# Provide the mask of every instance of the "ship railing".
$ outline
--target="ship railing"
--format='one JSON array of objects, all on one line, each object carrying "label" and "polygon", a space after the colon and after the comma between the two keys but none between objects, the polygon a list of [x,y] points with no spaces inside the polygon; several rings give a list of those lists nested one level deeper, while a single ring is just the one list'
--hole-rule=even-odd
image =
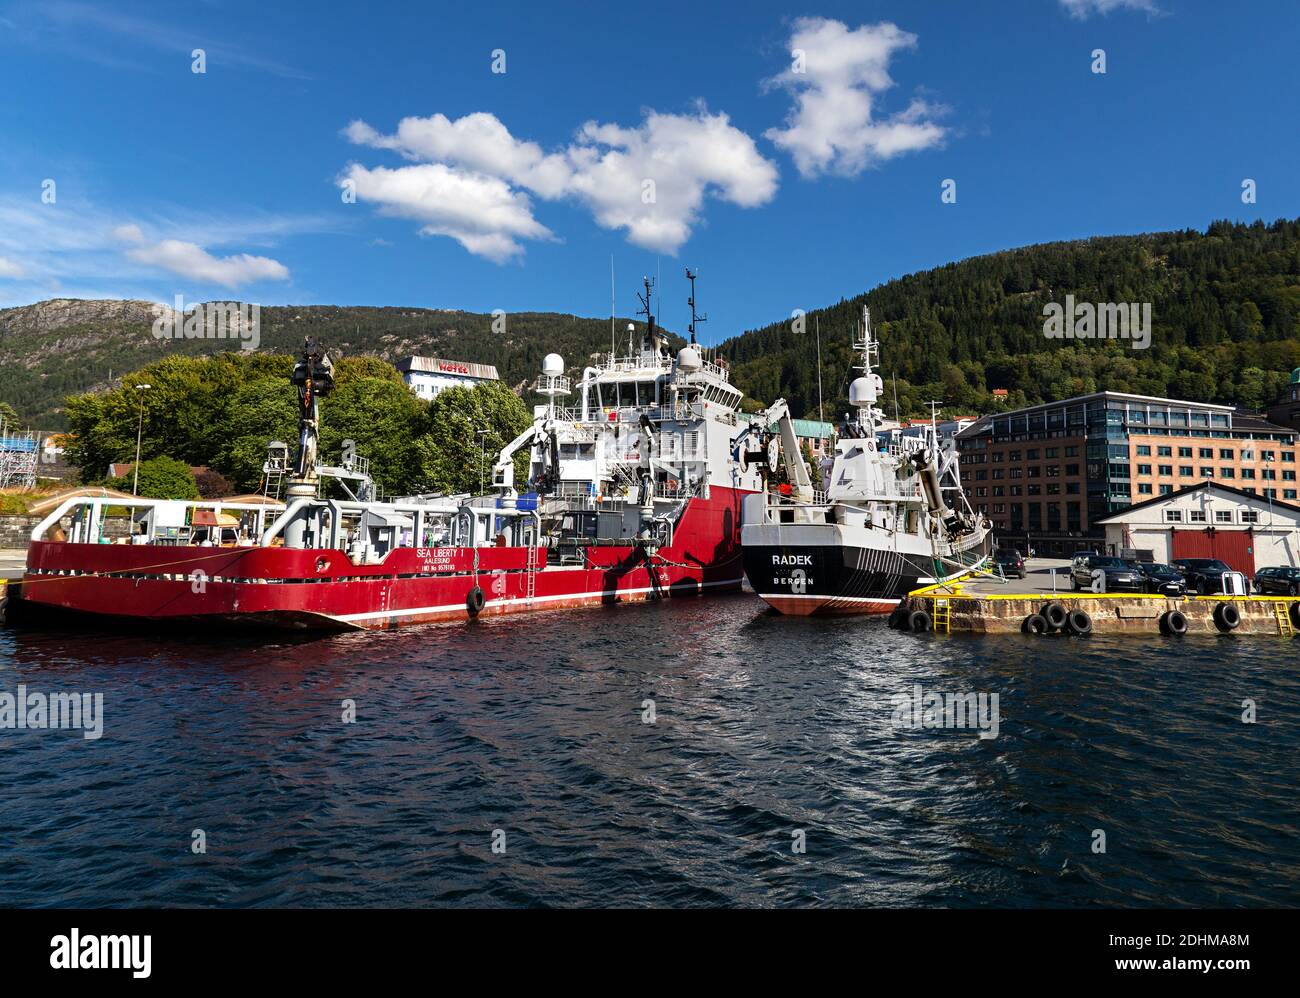
[{"label": "ship railing", "polygon": [[[215,500],[198,501],[154,499],[135,496],[69,496],[31,529],[30,538],[32,542],[45,541],[47,533],[69,515],[73,516],[72,531],[68,538],[69,543],[108,543],[103,534],[104,521],[109,508],[123,508],[134,512],[138,510],[188,511],[186,522],[175,526],[194,530],[191,511],[203,509],[219,514],[225,512],[255,513],[253,536],[261,532],[267,513],[284,509],[284,503],[273,501],[256,503]],[[132,536],[145,538],[140,543],[152,542],[159,538],[159,525],[152,519],[147,523],[148,533]],[[179,538],[167,537],[170,542]]]}]

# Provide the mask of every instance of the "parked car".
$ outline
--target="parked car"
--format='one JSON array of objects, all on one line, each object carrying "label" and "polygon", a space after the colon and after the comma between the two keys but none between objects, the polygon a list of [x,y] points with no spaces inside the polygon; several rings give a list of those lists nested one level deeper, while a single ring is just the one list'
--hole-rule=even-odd
[{"label": "parked car", "polygon": [[1093,585],[1093,571],[1100,570],[1105,573],[1105,588],[1107,592],[1120,591],[1145,592],[1146,579],[1143,573],[1117,557],[1091,554],[1076,558],[1072,564],[1071,578],[1075,591],[1091,589]]},{"label": "parked car", "polygon": [[1026,577],[1025,562],[1019,551],[1014,548],[999,548],[994,552],[993,561],[1001,570],[1004,577],[1008,578],[1015,577],[1021,579]]},{"label": "parked car", "polygon": [[1255,591],[1260,594],[1300,596],[1300,568],[1285,566],[1263,568],[1257,571],[1253,581]]},{"label": "parked car", "polygon": [[1186,594],[1187,586],[1182,574],[1171,565],[1159,563],[1131,563],[1132,566],[1142,573],[1146,581],[1145,591],[1153,594],[1169,596],[1181,596]]},{"label": "parked car", "polygon": [[[1223,592],[1223,575],[1235,571],[1222,561],[1217,559],[1194,558],[1176,560],[1171,563],[1183,576],[1189,590],[1194,590],[1199,596]],[[1247,591],[1249,591],[1249,581],[1247,581]]]}]

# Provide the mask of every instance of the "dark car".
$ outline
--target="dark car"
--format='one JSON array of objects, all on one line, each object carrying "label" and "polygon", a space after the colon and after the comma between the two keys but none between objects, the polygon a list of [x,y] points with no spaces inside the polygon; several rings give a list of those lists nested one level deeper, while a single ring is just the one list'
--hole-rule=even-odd
[{"label": "dark car", "polygon": [[1254,577],[1254,588],[1257,593],[1264,594],[1296,596],[1300,594],[1300,568],[1284,566],[1261,568]]},{"label": "dark car", "polygon": [[1024,560],[1019,551],[1013,548],[999,548],[994,552],[993,561],[1000,569],[1004,577],[1008,578],[1015,577],[1021,579],[1026,578],[1026,572]]},{"label": "dark car", "polygon": [[1199,595],[1215,594],[1223,592],[1223,577],[1225,573],[1232,573],[1233,569],[1225,563],[1217,559],[1194,558],[1177,560],[1171,563],[1183,576],[1189,590],[1193,590]]},{"label": "dark car", "polygon": [[1174,566],[1158,563],[1137,563],[1129,562],[1132,566],[1142,573],[1146,580],[1145,592],[1167,596],[1181,596],[1187,593],[1187,585],[1182,575]]},{"label": "dark car", "polygon": [[1116,557],[1091,554],[1076,558],[1072,564],[1071,576],[1073,587],[1076,591],[1093,589],[1093,572],[1100,570],[1105,573],[1105,592],[1126,591],[1138,593],[1145,592],[1146,578],[1142,571]]}]

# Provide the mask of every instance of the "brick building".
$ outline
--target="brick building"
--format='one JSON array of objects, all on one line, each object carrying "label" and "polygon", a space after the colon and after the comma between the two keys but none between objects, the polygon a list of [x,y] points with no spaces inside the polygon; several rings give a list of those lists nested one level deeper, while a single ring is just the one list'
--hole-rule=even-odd
[{"label": "brick building", "polygon": [[1099,520],[1128,506],[1212,479],[1251,494],[1287,501],[1297,500],[1297,431],[1233,407],[1112,392],[1102,392],[983,417],[958,435],[963,484],[974,508],[990,516],[999,539],[1035,548],[1042,555],[1070,555],[1084,541],[1104,538]]}]

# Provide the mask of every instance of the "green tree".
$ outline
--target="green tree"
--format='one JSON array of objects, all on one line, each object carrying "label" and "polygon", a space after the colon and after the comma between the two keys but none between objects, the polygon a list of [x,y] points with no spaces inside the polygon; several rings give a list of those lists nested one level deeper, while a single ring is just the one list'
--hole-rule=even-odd
[{"label": "green tree", "polygon": [[295,390],[287,384],[274,379],[259,379],[240,386],[226,405],[225,423],[227,434],[212,465],[234,483],[236,489],[242,492],[258,491],[262,483],[262,468],[267,456],[267,446],[273,439],[289,444],[291,454],[297,439],[298,404]]},{"label": "green tree", "polygon": [[424,489],[418,438],[424,430],[426,418],[425,403],[399,380],[362,376],[348,379],[323,400],[321,409],[320,455],[324,464],[339,460],[344,440],[352,440],[359,455],[369,459],[372,475],[387,494],[406,494]]},{"label": "green tree", "polygon": [[[138,480],[138,495],[150,498],[180,500],[194,500],[200,498],[199,490],[194,475],[186,463],[167,457],[158,457],[140,462]],[[125,492],[131,492],[135,477],[133,473],[115,479],[109,484],[113,487]]]},{"label": "green tree", "polygon": [[[499,451],[530,426],[531,418],[521,399],[502,384],[488,382],[470,388],[456,387],[441,391],[429,404],[426,433],[418,443],[423,476],[430,489],[447,493],[478,492],[481,481],[488,486]],[[526,485],[529,458],[527,448],[515,455],[515,486],[522,491]],[[477,432],[487,430],[480,442]]]}]

